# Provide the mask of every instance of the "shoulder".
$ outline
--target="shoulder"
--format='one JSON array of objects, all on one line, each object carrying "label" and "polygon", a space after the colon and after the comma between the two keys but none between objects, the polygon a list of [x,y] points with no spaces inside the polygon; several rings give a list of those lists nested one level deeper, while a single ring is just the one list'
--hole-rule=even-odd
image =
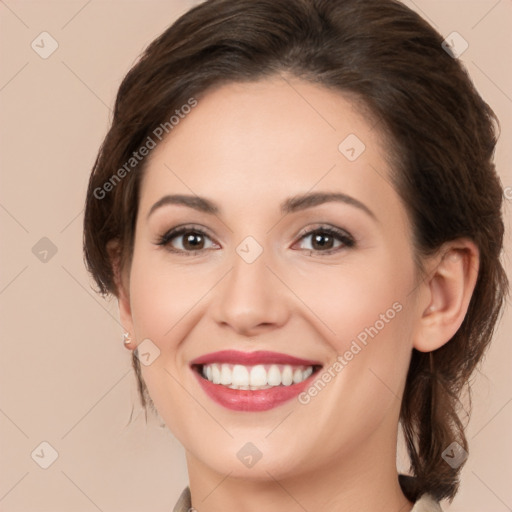
[{"label": "shoulder", "polygon": [[173,512],[193,512],[194,510],[191,505],[191,499],[190,488],[187,486],[183,491],[180,496],[176,504],[173,509]]},{"label": "shoulder", "polygon": [[430,494],[424,494],[416,501],[413,508],[410,512],[442,512],[442,508],[440,506],[439,502],[433,498]]}]

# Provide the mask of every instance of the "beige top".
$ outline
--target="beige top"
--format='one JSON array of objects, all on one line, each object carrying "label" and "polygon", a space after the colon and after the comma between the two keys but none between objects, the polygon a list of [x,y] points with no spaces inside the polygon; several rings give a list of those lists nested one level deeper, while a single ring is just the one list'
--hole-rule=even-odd
[{"label": "beige top", "polygon": [[[433,499],[433,497],[428,494],[424,494],[416,501],[411,512],[443,512],[438,502]],[[172,512],[195,512],[195,508],[192,508],[190,491],[189,487],[186,487],[180,496]]]}]

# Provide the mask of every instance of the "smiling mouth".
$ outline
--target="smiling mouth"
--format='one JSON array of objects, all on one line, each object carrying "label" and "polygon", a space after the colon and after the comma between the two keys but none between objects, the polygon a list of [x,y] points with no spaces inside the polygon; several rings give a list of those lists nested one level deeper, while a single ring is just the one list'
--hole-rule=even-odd
[{"label": "smiling mouth", "polygon": [[280,387],[285,387],[302,383],[321,369],[322,365],[263,364],[248,365],[224,363],[220,363],[197,364],[192,364],[192,369],[198,373],[202,378],[210,382],[230,389],[239,390],[262,390]]}]

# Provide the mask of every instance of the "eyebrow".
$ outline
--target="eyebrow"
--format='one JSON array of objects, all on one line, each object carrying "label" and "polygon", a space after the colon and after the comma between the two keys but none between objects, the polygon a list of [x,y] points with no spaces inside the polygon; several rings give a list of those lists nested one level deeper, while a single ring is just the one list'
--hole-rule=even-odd
[{"label": "eyebrow", "polygon": [[[308,193],[291,197],[287,199],[281,204],[280,209],[282,214],[289,214],[323,204],[329,202],[340,202],[357,208],[363,211],[376,221],[376,216],[365,204],[350,196],[342,193],[331,193],[317,192],[315,193]],[[154,211],[166,205],[182,205],[207,214],[216,215],[220,214],[220,208],[215,203],[208,199],[198,196],[177,194],[175,195],[166,195],[153,204],[147,216],[149,218]]]}]

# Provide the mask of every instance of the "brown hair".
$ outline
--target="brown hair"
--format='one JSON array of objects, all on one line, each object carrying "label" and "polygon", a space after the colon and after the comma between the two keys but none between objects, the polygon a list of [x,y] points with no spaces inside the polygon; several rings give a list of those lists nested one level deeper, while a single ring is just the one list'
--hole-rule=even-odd
[{"label": "brown hair", "polygon": [[[496,140],[494,113],[478,94],[460,62],[442,49],[443,38],[415,12],[393,0],[209,0],[186,13],[150,44],[123,81],[117,95],[112,125],[101,147],[90,178],[84,221],[84,247],[86,263],[101,292],[117,294],[113,265],[106,246],[111,239],[119,241],[121,265],[129,265],[133,246],[139,186],[146,158],[128,168],[125,164],[163,122],[194,97],[199,99],[213,87],[232,81],[252,81],[282,73],[339,90],[360,99],[380,121],[380,129],[391,139],[394,168],[393,182],[404,202],[414,228],[414,241],[418,257],[435,252],[443,243],[463,236],[474,240],[480,251],[480,271],[465,320],[453,339],[431,354],[413,350],[400,415],[416,485],[406,492],[412,501],[426,491],[438,499],[454,499],[461,467],[453,469],[442,459],[442,453],[454,440],[467,450],[459,399],[491,339],[509,285],[500,260],[504,229],[501,213],[503,191],[492,161]],[[142,404],[152,403],[140,374],[139,358],[133,356]]]}]

